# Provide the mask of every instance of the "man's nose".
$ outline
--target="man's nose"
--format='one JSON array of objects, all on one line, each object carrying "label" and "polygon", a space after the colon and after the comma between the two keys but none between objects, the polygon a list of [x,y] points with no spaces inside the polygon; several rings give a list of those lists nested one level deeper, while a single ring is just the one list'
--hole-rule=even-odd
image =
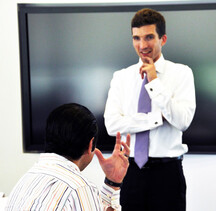
[{"label": "man's nose", "polygon": [[145,40],[141,40],[140,43],[140,48],[143,49],[147,48],[148,46],[147,42]]}]

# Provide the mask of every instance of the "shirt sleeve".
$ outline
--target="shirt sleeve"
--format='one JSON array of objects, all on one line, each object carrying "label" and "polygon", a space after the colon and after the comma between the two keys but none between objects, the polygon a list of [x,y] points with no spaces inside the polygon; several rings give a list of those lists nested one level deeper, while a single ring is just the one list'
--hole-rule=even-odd
[{"label": "shirt sleeve", "polygon": [[105,125],[107,129],[108,134],[112,136],[115,136],[118,131],[122,134],[130,133],[131,134],[139,132],[153,129],[163,124],[161,111],[159,109],[153,112],[145,113],[140,113],[136,112],[130,115],[124,113],[123,111],[124,101],[122,98],[124,94],[125,90],[123,90],[123,84],[125,80],[120,77],[123,75],[119,75],[119,72],[115,72],[110,87],[106,104],[104,116],[105,120]]},{"label": "shirt sleeve", "polygon": [[104,208],[105,211],[108,207],[112,207],[114,210],[119,211],[121,210],[120,201],[120,190],[115,190],[110,187],[104,183],[101,189],[101,197]]},{"label": "shirt sleeve", "polygon": [[120,196],[120,190],[116,191],[110,187],[105,184],[104,183],[100,191],[98,190],[96,186],[91,186],[91,185],[79,187],[78,189],[74,190],[71,189],[71,191],[70,195],[62,199],[61,202],[65,204],[62,210],[96,210],[103,211],[107,210],[108,207],[112,207],[114,210],[118,211],[122,210],[120,208],[120,204],[119,200]]},{"label": "shirt sleeve", "polygon": [[189,126],[193,118],[195,110],[196,105],[195,100],[195,93],[194,80],[193,76],[192,71],[188,66],[182,65],[179,69],[184,73],[179,75],[178,79],[174,83],[176,84],[174,85],[172,91],[166,87],[166,84],[162,84],[159,78],[155,79],[149,83],[145,86],[148,92],[150,97],[154,103],[158,107],[159,107],[161,111],[164,118],[172,125],[181,131],[185,131]]}]

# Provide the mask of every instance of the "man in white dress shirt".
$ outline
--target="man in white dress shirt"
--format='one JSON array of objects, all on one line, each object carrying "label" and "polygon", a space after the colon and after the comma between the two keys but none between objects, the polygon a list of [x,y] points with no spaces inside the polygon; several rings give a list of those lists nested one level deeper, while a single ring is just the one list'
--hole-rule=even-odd
[{"label": "man in white dress shirt", "polygon": [[[134,49],[139,57],[139,62],[127,68],[115,72],[110,87],[104,115],[106,127],[109,135],[114,136],[117,131],[121,132],[123,139],[129,132],[131,135],[131,144],[130,165],[121,190],[120,199],[123,211],[130,210],[159,211],[185,211],[186,207],[186,184],[182,166],[183,155],[188,151],[188,146],[182,143],[182,133],[189,127],[194,115],[196,107],[194,81],[192,70],[186,65],[174,63],[164,59],[162,52],[162,47],[166,44],[167,38],[165,27],[165,18],[158,12],[151,9],[142,9],[135,14],[131,23],[132,36]],[[135,152],[136,134],[144,131],[149,131],[149,136],[148,159],[147,163],[140,168],[136,163],[134,159]],[[138,100],[143,80],[146,76],[148,82],[144,88],[146,89],[151,101],[151,111],[147,113],[141,113],[137,111],[138,105]]]}]

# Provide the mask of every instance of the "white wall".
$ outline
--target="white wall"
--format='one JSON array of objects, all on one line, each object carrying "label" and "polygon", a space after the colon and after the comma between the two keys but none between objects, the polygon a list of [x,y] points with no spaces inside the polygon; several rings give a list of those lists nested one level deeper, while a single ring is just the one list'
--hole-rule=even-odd
[{"label": "white wall", "polygon": [[[18,33],[17,16],[17,3],[40,3],[40,1],[34,0],[28,1],[8,0],[1,0],[0,3],[0,83],[0,165],[0,192],[5,192],[7,196],[18,179],[38,158],[38,154],[27,154],[22,152],[22,137],[21,114],[20,74],[19,65]],[[188,185],[188,193],[187,197],[188,205],[188,211],[212,211],[216,210],[216,202],[215,198],[216,194],[216,185],[215,181],[216,175],[216,155],[186,155],[184,162],[185,173]],[[95,157],[90,165],[84,172],[94,182],[99,185],[103,182],[103,174],[98,165],[97,159]],[[64,1],[64,3],[87,3],[116,2],[115,0],[100,1],[86,0],[73,0],[69,1]],[[63,3],[62,1],[58,0],[48,1],[45,3]],[[160,1],[150,1],[153,2],[165,2],[162,0]],[[134,2],[132,1],[117,1],[120,2]],[[136,0],[136,2],[145,2]],[[216,2],[216,0],[212,0],[211,2]],[[175,2],[171,0],[169,2]],[[95,177],[95,172],[97,173]]]}]

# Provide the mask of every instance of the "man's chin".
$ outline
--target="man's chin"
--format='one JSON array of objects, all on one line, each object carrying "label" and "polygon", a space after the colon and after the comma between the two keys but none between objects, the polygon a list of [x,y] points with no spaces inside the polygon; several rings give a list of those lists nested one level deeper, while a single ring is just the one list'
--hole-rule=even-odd
[{"label": "man's chin", "polygon": [[140,55],[140,57],[143,63],[147,62],[146,61],[146,58],[151,58],[153,57],[149,54],[144,54]]}]

